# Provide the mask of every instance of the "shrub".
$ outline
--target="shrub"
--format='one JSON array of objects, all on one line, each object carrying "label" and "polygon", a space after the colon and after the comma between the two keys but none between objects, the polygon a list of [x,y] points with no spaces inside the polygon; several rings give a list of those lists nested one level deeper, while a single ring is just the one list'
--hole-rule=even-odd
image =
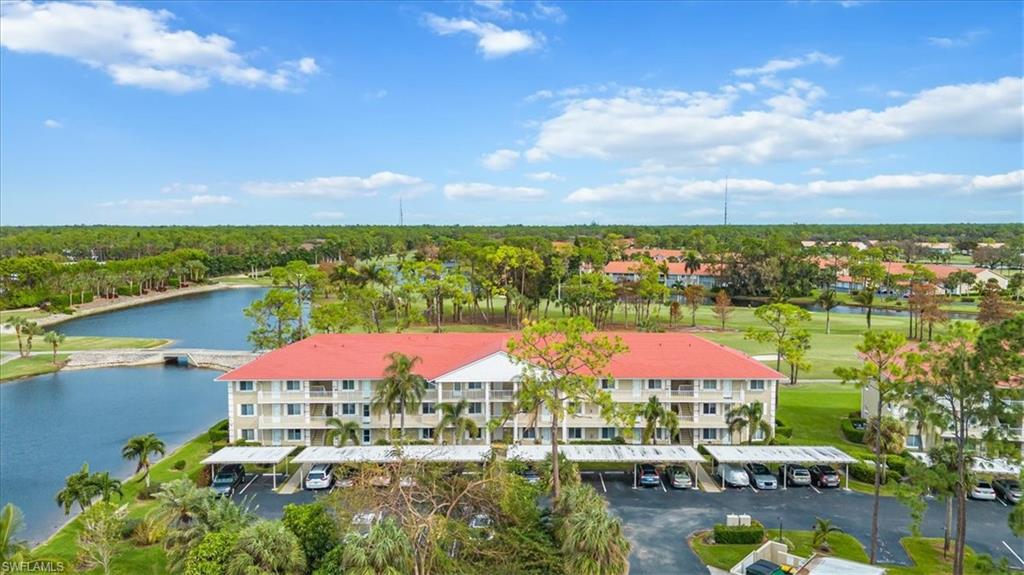
[{"label": "shrub", "polygon": [[[849,466],[849,473],[852,478],[863,483],[874,484],[875,470],[874,466],[864,463],[857,463]],[[886,483],[891,484],[898,483],[898,478],[896,473],[890,473],[886,475]]]},{"label": "shrub", "polygon": [[864,430],[854,429],[854,421],[864,422],[863,418],[855,420],[848,418],[841,419],[841,430],[844,437],[849,441],[853,443],[864,444]]},{"label": "shrub", "polygon": [[142,485],[137,494],[137,498],[140,500],[146,500],[153,499],[153,495],[159,492],[162,488],[162,484],[154,481],[150,486]]},{"label": "shrub", "polygon": [[975,302],[975,298],[973,297],[963,297],[959,300],[963,303],[973,303]]},{"label": "shrub", "polygon": [[782,428],[777,427],[774,434],[778,437],[787,439],[792,438],[793,432],[793,428],[787,427],[780,427]]},{"label": "shrub", "polygon": [[290,504],[284,506],[282,521],[287,529],[296,536],[305,555],[307,563],[311,568],[315,568],[330,550],[339,543],[339,536],[337,524],[327,511],[324,506],[318,503],[301,505]]},{"label": "shrub", "polygon": [[763,525],[756,521],[752,521],[750,526],[739,526],[731,527],[724,524],[716,524],[713,529],[714,539],[716,544],[758,544],[762,542],[764,538],[765,532]]},{"label": "shrub", "polygon": [[184,575],[224,575],[227,571],[227,565],[238,536],[237,531],[233,530],[211,532],[204,536],[202,540],[189,551],[184,565]]},{"label": "shrub", "polygon": [[147,516],[136,523],[131,535],[134,543],[139,546],[147,546],[155,544],[162,540],[166,533],[167,529],[165,524],[156,518],[151,516]]},{"label": "shrub", "polygon": [[851,419],[863,419],[863,417],[860,411],[859,410],[857,411],[853,411],[849,413],[847,417]]},{"label": "shrub", "polygon": [[886,460],[886,464],[889,471],[894,475],[901,477],[905,477],[907,473],[907,466],[908,464],[906,459],[898,455],[889,455]]},{"label": "shrub", "polygon": [[186,466],[186,461],[183,459],[178,459],[173,465],[173,469],[180,471],[184,470]]},{"label": "shrub", "polygon": [[626,444],[626,439],[621,435],[617,435],[611,439],[609,443],[615,444],[622,445]]},{"label": "shrub", "polygon": [[132,518],[130,517],[125,519],[124,523],[122,524],[121,537],[123,539],[128,539],[132,537],[134,532],[137,527],[141,522],[141,520],[137,518]]}]

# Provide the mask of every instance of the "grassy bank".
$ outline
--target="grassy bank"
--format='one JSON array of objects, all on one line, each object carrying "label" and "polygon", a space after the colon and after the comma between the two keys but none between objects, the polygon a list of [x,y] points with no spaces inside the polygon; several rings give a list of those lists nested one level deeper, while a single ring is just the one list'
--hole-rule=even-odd
[{"label": "grassy bank", "polygon": [[49,354],[13,359],[0,365],[0,382],[5,382],[32,376],[55,372],[62,368],[67,358],[67,354],[58,354],[56,363],[53,362],[53,357]]},{"label": "grassy bank", "polygon": [[[154,484],[166,482],[183,477],[196,477],[201,468],[201,460],[209,454],[214,445],[207,431],[195,438],[156,462],[151,469],[151,480]],[[148,574],[166,574],[166,553],[160,543],[142,548],[125,541],[113,563],[112,572],[117,573]],[[77,517],[32,552],[34,558],[64,561],[69,567],[74,566],[77,553],[77,537],[81,527]],[[139,500],[138,496],[144,485],[139,474],[125,481],[123,486],[124,498],[120,501],[129,505],[129,517],[142,518],[157,505],[153,500]],[[185,467],[180,471],[173,468],[175,462],[185,460]],[[100,574],[99,568],[83,573]]]},{"label": "grassy bank", "polygon": [[[712,544],[705,542],[703,535],[698,535],[691,539],[690,544],[693,550],[704,563],[721,569],[728,570],[760,545],[756,544]],[[831,548],[829,555],[855,561],[867,563],[868,558],[864,548],[856,538],[844,533],[837,533],[830,535],[829,540]],[[813,535],[812,531],[783,530],[783,536],[794,544],[789,550],[790,553],[803,557],[809,557],[816,552],[811,545]],[[770,533],[771,537],[777,535],[777,531]]]},{"label": "grassy bank", "polygon": [[[165,339],[149,338],[83,336],[67,336],[65,340],[59,347],[58,352],[118,349],[148,349],[167,344],[169,340]],[[18,352],[17,336],[10,334],[0,335],[0,351],[9,352]],[[36,337],[33,341],[33,352],[47,353],[51,351],[50,347],[43,341],[42,337]]]}]

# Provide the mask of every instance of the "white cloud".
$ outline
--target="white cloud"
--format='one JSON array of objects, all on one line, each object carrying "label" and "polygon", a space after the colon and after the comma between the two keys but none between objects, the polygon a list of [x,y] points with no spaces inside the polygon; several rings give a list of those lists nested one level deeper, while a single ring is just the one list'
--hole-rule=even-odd
[{"label": "white cloud", "polygon": [[444,186],[444,195],[450,199],[503,200],[501,201],[522,200],[534,200],[542,198],[548,193],[544,190],[532,187],[501,186],[484,183],[452,183]]},{"label": "white cloud", "polygon": [[161,215],[165,214],[174,215],[192,214],[199,208],[228,205],[236,202],[230,196],[220,195],[199,194],[186,199],[126,199],[115,201],[101,202],[99,206],[105,208],[121,209],[136,213]]},{"label": "white cloud", "polygon": [[208,186],[204,184],[195,184],[175,182],[161,188],[160,192],[165,194],[184,193],[198,195],[206,194],[208,191]]},{"label": "white cloud", "polygon": [[928,37],[927,40],[930,45],[945,48],[949,48],[966,47],[971,45],[981,38],[988,34],[988,31],[983,29],[973,29],[956,36],[938,36]]},{"label": "white cloud", "polygon": [[487,169],[495,171],[500,171],[512,168],[516,163],[520,157],[520,152],[509,149],[500,149],[489,154],[485,154],[480,161]]},{"label": "white cloud", "polygon": [[14,52],[40,53],[69,58],[104,71],[118,84],[180,93],[207,88],[212,78],[228,84],[284,90],[294,88],[298,77],[316,73],[319,69],[313,58],[304,57],[294,62],[286,62],[274,69],[257,68],[236,50],[232,39],[216,34],[201,35],[189,30],[172,30],[170,25],[176,18],[171,12],[117,4],[112,2],[78,3],[36,3],[28,1],[0,4],[0,20],[4,32],[0,39],[0,45]]},{"label": "white cloud", "polygon": [[332,198],[337,199],[364,196],[375,196],[381,191],[390,191],[395,195],[409,197],[429,190],[433,186],[420,178],[391,172],[377,172],[368,177],[344,176],[320,177],[297,181],[273,182],[248,182],[241,185],[244,191],[254,195],[272,197]]},{"label": "white cloud", "polygon": [[366,101],[370,101],[383,99],[388,95],[388,91],[385,89],[379,89],[374,91],[364,93],[363,98]]},{"label": "white cloud", "polygon": [[864,215],[862,212],[842,207],[834,207],[823,210],[822,214],[831,219],[847,219],[861,217]]},{"label": "white cloud", "polygon": [[50,129],[58,129],[63,127],[63,125],[60,121],[52,119],[47,119],[43,122],[43,126]]},{"label": "white cloud", "polygon": [[712,216],[721,216],[723,212],[721,208],[714,208],[707,207],[703,208],[697,208],[686,211],[681,214],[683,217],[696,218],[706,218]]},{"label": "white cloud", "polygon": [[885,93],[887,97],[897,99],[906,98],[908,95],[907,93],[899,90],[890,90]]},{"label": "white cloud", "polygon": [[841,61],[840,57],[834,56],[817,51],[813,51],[801,56],[785,59],[773,59],[760,66],[734,69],[733,73],[738,76],[742,77],[755,76],[771,76],[779,72],[787,71],[814,64],[823,64],[829,67],[833,67]]},{"label": "white cloud", "polygon": [[558,24],[562,24],[567,20],[567,16],[562,8],[553,4],[548,4],[537,0],[534,4],[532,13],[535,18],[543,20],[548,20]]},{"label": "white cloud", "polygon": [[499,58],[518,52],[534,50],[544,43],[544,36],[538,32],[534,32],[511,29],[506,30],[492,23],[462,18],[447,18],[429,13],[424,16],[424,23],[438,35],[444,36],[462,33],[467,33],[477,37],[477,43],[478,51],[482,53],[485,58]]},{"label": "white cloud", "polygon": [[813,167],[803,172],[804,175],[813,176],[823,176],[826,172],[825,170],[819,167]]},{"label": "white cloud", "polygon": [[491,18],[502,19],[511,19],[516,16],[516,12],[512,10],[504,0],[474,0],[474,4],[478,7],[483,8],[485,15]]},{"label": "white cloud", "polygon": [[320,220],[339,220],[345,218],[345,213],[338,211],[317,211],[312,214],[313,219]]},{"label": "white cloud", "polygon": [[558,181],[564,181],[565,178],[555,173],[548,171],[528,173],[525,176],[531,180],[545,182]]},{"label": "white cloud", "polygon": [[1019,77],[1007,77],[988,83],[949,85],[925,90],[902,103],[878,110],[863,108],[832,112],[816,111],[805,115],[807,105],[819,96],[812,87],[799,91],[804,107],[776,102],[774,109],[735,109],[736,94],[628,89],[609,96],[569,100],[555,109],[554,116],[542,121],[533,147],[524,152],[528,161],[540,161],[554,157],[583,157],[649,160],[695,166],[720,164],[724,162],[759,164],[770,161],[844,156],[866,148],[927,137],[995,138],[1011,140],[1020,138],[1024,119],[1020,102],[1024,94],[1024,81]]},{"label": "white cloud", "polygon": [[[972,176],[940,173],[881,175],[860,179],[834,180],[817,180],[806,183],[779,183],[763,179],[728,178],[729,196],[744,200],[772,200],[817,197],[839,197],[875,193],[894,193],[932,195],[939,193],[969,193],[973,191],[991,192],[1024,190],[1024,169],[1009,173],[989,176]],[[574,203],[613,202],[678,202],[724,196],[726,179],[708,180],[683,179],[673,176],[644,176],[600,186],[579,188],[570,194],[565,201]]]}]

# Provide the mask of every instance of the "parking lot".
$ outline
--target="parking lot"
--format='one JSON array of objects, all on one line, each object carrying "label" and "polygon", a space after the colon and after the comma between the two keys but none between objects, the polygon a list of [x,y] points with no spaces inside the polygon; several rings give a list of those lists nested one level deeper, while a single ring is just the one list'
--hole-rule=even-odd
[{"label": "parking lot", "polygon": [[[820,489],[813,487],[791,487],[785,490],[759,491],[752,488],[730,488],[721,493],[707,493],[697,490],[676,490],[663,483],[659,487],[635,488],[633,474],[619,472],[583,473],[583,480],[608,499],[611,511],[623,519],[625,532],[634,545],[630,559],[632,574],[705,573],[706,569],[687,545],[687,537],[695,531],[709,528],[730,513],[747,513],[770,529],[778,529],[781,520],[783,529],[811,530],[816,516],[828,519],[867,546],[870,539],[872,500],[871,495],[840,489]],[[1024,541],[1013,536],[1007,525],[1008,508],[1000,501],[969,501],[969,545],[978,552],[1008,559],[1012,567],[1024,570]],[[246,498],[260,516],[271,519],[280,518],[287,503],[311,503],[322,494],[306,491],[281,496],[272,491],[270,478],[249,476],[233,497],[239,502]],[[907,564],[909,560],[898,540],[910,534],[910,519],[907,510],[893,498],[882,498],[880,524],[880,559],[887,563]],[[922,527],[923,536],[942,537],[945,507],[941,502],[932,502]]]}]

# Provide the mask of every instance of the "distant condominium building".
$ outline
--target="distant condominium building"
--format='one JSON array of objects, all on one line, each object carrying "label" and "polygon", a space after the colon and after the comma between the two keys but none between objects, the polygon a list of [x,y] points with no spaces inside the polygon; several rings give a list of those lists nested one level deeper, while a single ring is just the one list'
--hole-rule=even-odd
[{"label": "distant condominium building", "polygon": [[[506,354],[507,344],[515,333],[453,333],[445,334],[320,334],[268,353],[217,378],[226,383],[231,439],[270,445],[325,445],[329,418],[358,423],[363,444],[387,438],[389,426],[399,429],[401,414],[375,413],[371,404],[388,362],[387,355],[394,351],[420,358],[414,370],[428,382],[421,404],[403,415],[406,434],[410,440],[434,440],[440,414],[438,404],[466,400],[468,415],[480,426],[478,435],[462,439],[466,443],[551,441],[551,414],[546,412],[513,413],[523,366]],[[686,333],[616,333],[630,350],[614,357],[606,371],[611,377],[597,382],[619,404],[640,404],[655,396],[679,417],[679,433],[670,441],[686,445],[738,443],[747,439],[748,430],[730,431],[725,414],[737,405],[762,402],[764,420],[775,426],[775,387],[785,376],[738,351]],[[644,422],[638,421],[625,430],[605,421],[596,405],[584,404],[555,431],[561,441],[600,441],[621,437],[638,444]],[[657,436],[661,443],[670,442],[668,431],[659,428]],[[764,440],[759,429],[752,440]]]}]

